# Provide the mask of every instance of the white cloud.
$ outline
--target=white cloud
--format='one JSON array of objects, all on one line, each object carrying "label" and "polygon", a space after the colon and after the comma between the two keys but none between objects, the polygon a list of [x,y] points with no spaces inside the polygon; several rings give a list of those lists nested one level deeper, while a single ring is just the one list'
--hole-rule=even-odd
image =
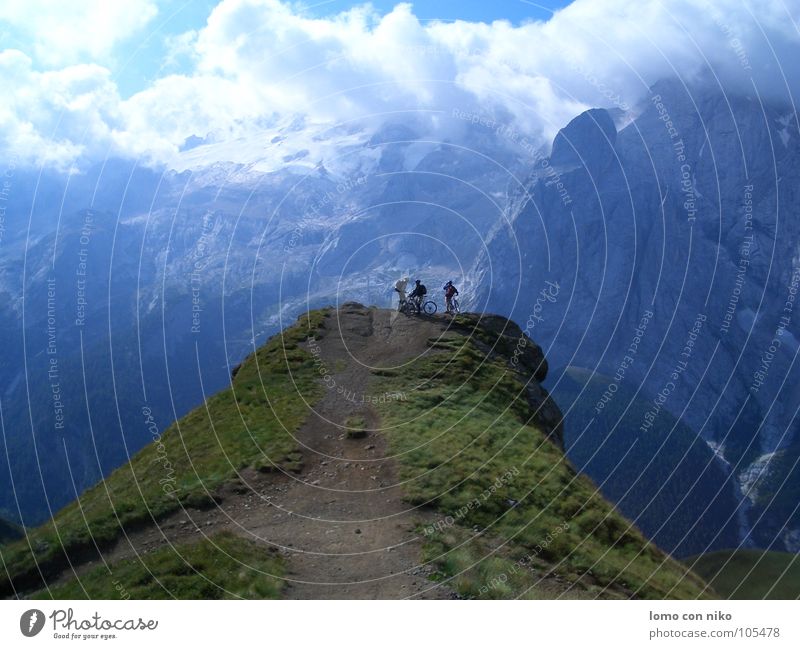
[{"label": "white cloud", "polygon": [[151,21],[159,13],[154,0],[128,0],[120,1],[98,0],[71,0],[67,2],[54,2],[50,0],[4,0],[0,4],[0,21],[6,22],[21,33],[32,46],[30,54],[45,66],[58,66],[85,61],[87,56],[92,60],[101,59],[109,55],[117,43],[135,34]]},{"label": "white cloud", "polygon": [[20,159],[40,164],[47,164],[65,169],[81,158],[103,155],[115,126],[119,124],[120,100],[109,70],[93,64],[81,64],[52,71],[38,72],[33,69],[31,59],[19,51],[7,50],[0,53],[0,79],[7,92],[0,113],[0,135],[5,149],[15,153]]},{"label": "white cloud", "polygon": [[159,73],[177,68],[181,65],[181,62],[187,60],[192,63],[196,60],[196,42],[198,34],[196,30],[193,30],[179,34],[165,36],[164,42],[166,53],[160,67]]},{"label": "white cloud", "polygon": [[[18,147],[20,137],[35,151],[49,140],[60,144],[52,155],[68,157],[92,152],[88,137],[103,140],[118,152],[167,160],[190,135],[241,136],[275,115],[305,114],[316,120],[345,120],[396,110],[431,109],[449,112],[453,109],[507,114],[539,142],[547,142],[566,121],[588,106],[632,106],[657,79],[678,74],[687,81],[715,74],[726,88],[774,94],[798,91],[798,67],[791,65],[800,50],[797,27],[800,16],[800,0],[715,0],[712,5],[704,0],[578,0],[545,23],[419,23],[410,4],[400,4],[383,17],[366,5],[327,19],[310,17],[277,0],[223,0],[212,12],[204,28],[175,39],[175,53],[194,62],[192,73],[166,76],[124,102],[120,100],[106,69],[97,66],[65,68],[41,74],[19,53],[7,54],[0,75],[12,76],[23,97],[0,111],[11,112],[19,133],[0,127],[4,147]],[[54,17],[40,18],[45,32],[34,42],[53,40],[69,51],[61,31],[46,29]],[[81,44],[86,51],[107,51],[113,40],[130,31],[111,27],[108,41]],[[89,17],[74,20],[104,20],[109,24],[129,19],[128,30],[138,24],[129,16]],[[151,3],[140,1],[137,16],[144,18]],[[84,126],[88,136],[75,135]],[[55,114],[65,110],[57,124]]]},{"label": "white cloud", "polygon": [[247,124],[254,124],[262,113],[254,107],[258,105],[246,86],[218,76],[208,75],[198,75],[191,78],[179,75],[173,75],[159,80],[150,88],[135,95],[119,107],[126,127],[113,135],[117,149],[139,156],[156,160],[167,160],[190,135],[205,136],[212,132],[218,139],[240,136]]}]

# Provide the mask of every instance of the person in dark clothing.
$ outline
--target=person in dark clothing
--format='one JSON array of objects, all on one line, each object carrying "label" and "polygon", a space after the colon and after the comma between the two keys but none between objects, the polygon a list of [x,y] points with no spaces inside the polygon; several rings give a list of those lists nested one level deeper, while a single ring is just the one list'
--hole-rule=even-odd
[{"label": "person in dark clothing", "polygon": [[456,288],[451,281],[449,281],[444,285],[443,289],[445,293],[446,307],[446,312],[451,314],[454,309],[453,298],[459,294],[458,290]]},{"label": "person in dark clothing", "polygon": [[409,299],[413,301],[418,311],[420,310],[423,299],[427,293],[427,290],[424,284],[423,285],[418,278],[415,282],[415,286],[413,290],[409,295]]}]

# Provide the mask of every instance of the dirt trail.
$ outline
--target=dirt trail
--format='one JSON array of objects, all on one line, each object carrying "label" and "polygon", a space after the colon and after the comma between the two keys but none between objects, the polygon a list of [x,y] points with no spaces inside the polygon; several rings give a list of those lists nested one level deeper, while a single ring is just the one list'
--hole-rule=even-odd
[{"label": "dirt trail", "polygon": [[[258,530],[279,544],[293,543],[295,552],[289,559],[291,585],[287,596],[295,598],[346,598],[451,597],[450,590],[432,587],[419,565],[421,544],[413,528],[423,515],[410,511],[397,484],[396,463],[390,459],[386,441],[380,430],[380,419],[369,401],[380,396],[370,389],[371,368],[391,368],[430,352],[426,340],[442,333],[442,323],[356,307],[345,307],[333,313],[326,324],[326,333],[313,348],[329,377],[326,381],[326,392],[305,425],[298,431],[298,440],[305,448],[303,483],[295,482],[279,501],[294,514],[280,516],[284,521],[271,521]],[[354,439],[339,426],[361,419],[366,423],[366,437]]]},{"label": "dirt trail", "polygon": [[[416,525],[431,518],[431,514],[412,510],[397,483],[397,463],[390,458],[377,413],[369,402],[378,395],[371,390],[372,368],[394,368],[431,352],[427,340],[441,335],[447,325],[444,319],[411,318],[386,310],[367,309],[358,305],[346,305],[328,315],[321,335],[307,345],[327,377],[324,394],[296,435],[303,455],[301,472],[293,475],[241,471],[239,479],[225,487],[219,507],[208,511],[189,510],[168,516],[161,524],[134,533],[102,555],[108,563],[149,551],[168,543],[182,543],[227,529],[280,550],[288,566],[286,597],[298,599],[331,599],[454,598],[453,590],[426,579],[432,570],[420,565],[421,541],[415,531]],[[343,426],[363,419],[363,436],[352,437]],[[76,568],[78,576],[96,564],[97,560]],[[72,571],[67,570],[54,584],[75,577]]]},{"label": "dirt trail", "polygon": [[[293,474],[246,469],[220,490],[218,507],[206,510],[187,509],[170,515],[159,523],[130,534],[102,553],[103,559],[88,561],[50,580],[51,585],[66,582],[105,562],[109,564],[155,550],[167,544],[193,542],[228,530],[279,551],[285,560],[287,587],[283,596],[294,599],[450,599],[458,596],[447,583],[439,584],[427,579],[434,569],[421,564],[422,541],[416,532],[417,526],[433,523],[436,513],[411,509],[398,483],[397,463],[390,455],[377,410],[371,404],[382,395],[374,391],[373,370],[396,368],[433,352],[428,340],[447,335],[447,318],[407,317],[394,312],[347,304],[329,314],[319,335],[305,345],[315,358],[325,392],[317,403],[309,404],[310,414],[295,436],[302,453],[301,471]],[[570,583],[543,569],[536,593],[545,597],[586,597],[590,593],[572,589]],[[501,541],[484,535],[486,550],[503,545]],[[359,436],[348,435],[348,426],[362,432]]]}]

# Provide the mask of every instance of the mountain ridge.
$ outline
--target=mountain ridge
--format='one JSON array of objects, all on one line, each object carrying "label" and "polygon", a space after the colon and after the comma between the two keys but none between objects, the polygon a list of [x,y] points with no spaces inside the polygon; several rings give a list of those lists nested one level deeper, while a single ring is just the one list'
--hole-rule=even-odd
[{"label": "mountain ridge", "polygon": [[[652,545],[601,498],[587,479],[573,472],[560,450],[560,413],[538,381],[547,371],[541,349],[516,325],[499,316],[419,317],[349,303],[306,314],[239,365],[230,387],[181,420],[122,467],[56,515],[54,522],[29,532],[30,545],[17,543],[2,549],[10,577],[0,584],[4,596],[23,593],[39,597],[83,597],[108,595],[108,570],[91,565],[101,553],[114,574],[125,575],[124,588],[142,598],[196,593],[216,547],[224,547],[252,580],[212,572],[218,583],[202,587],[203,597],[439,597],[508,597],[511,585],[520,597],[693,597],[710,595],[702,581]],[[136,581],[144,565],[157,580]],[[251,569],[259,552],[266,563]]]}]

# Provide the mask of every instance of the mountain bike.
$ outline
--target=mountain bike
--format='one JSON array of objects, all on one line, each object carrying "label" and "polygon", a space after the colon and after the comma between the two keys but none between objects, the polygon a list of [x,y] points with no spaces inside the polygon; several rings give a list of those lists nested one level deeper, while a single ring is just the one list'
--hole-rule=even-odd
[{"label": "mountain bike", "polygon": [[423,302],[419,307],[414,299],[408,299],[400,303],[400,312],[401,312],[407,315],[417,315],[424,312],[427,315],[432,315],[436,313],[438,307],[437,307],[436,303],[430,300]]},{"label": "mountain bike", "polygon": [[432,300],[428,300],[423,303],[421,307],[422,311],[427,315],[432,315],[436,313],[438,308],[436,303]]},{"label": "mountain bike", "polygon": [[446,313],[453,315],[458,315],[460,312],[460,306],[457,297],[452,297],[449,305],[446,309]]}]

